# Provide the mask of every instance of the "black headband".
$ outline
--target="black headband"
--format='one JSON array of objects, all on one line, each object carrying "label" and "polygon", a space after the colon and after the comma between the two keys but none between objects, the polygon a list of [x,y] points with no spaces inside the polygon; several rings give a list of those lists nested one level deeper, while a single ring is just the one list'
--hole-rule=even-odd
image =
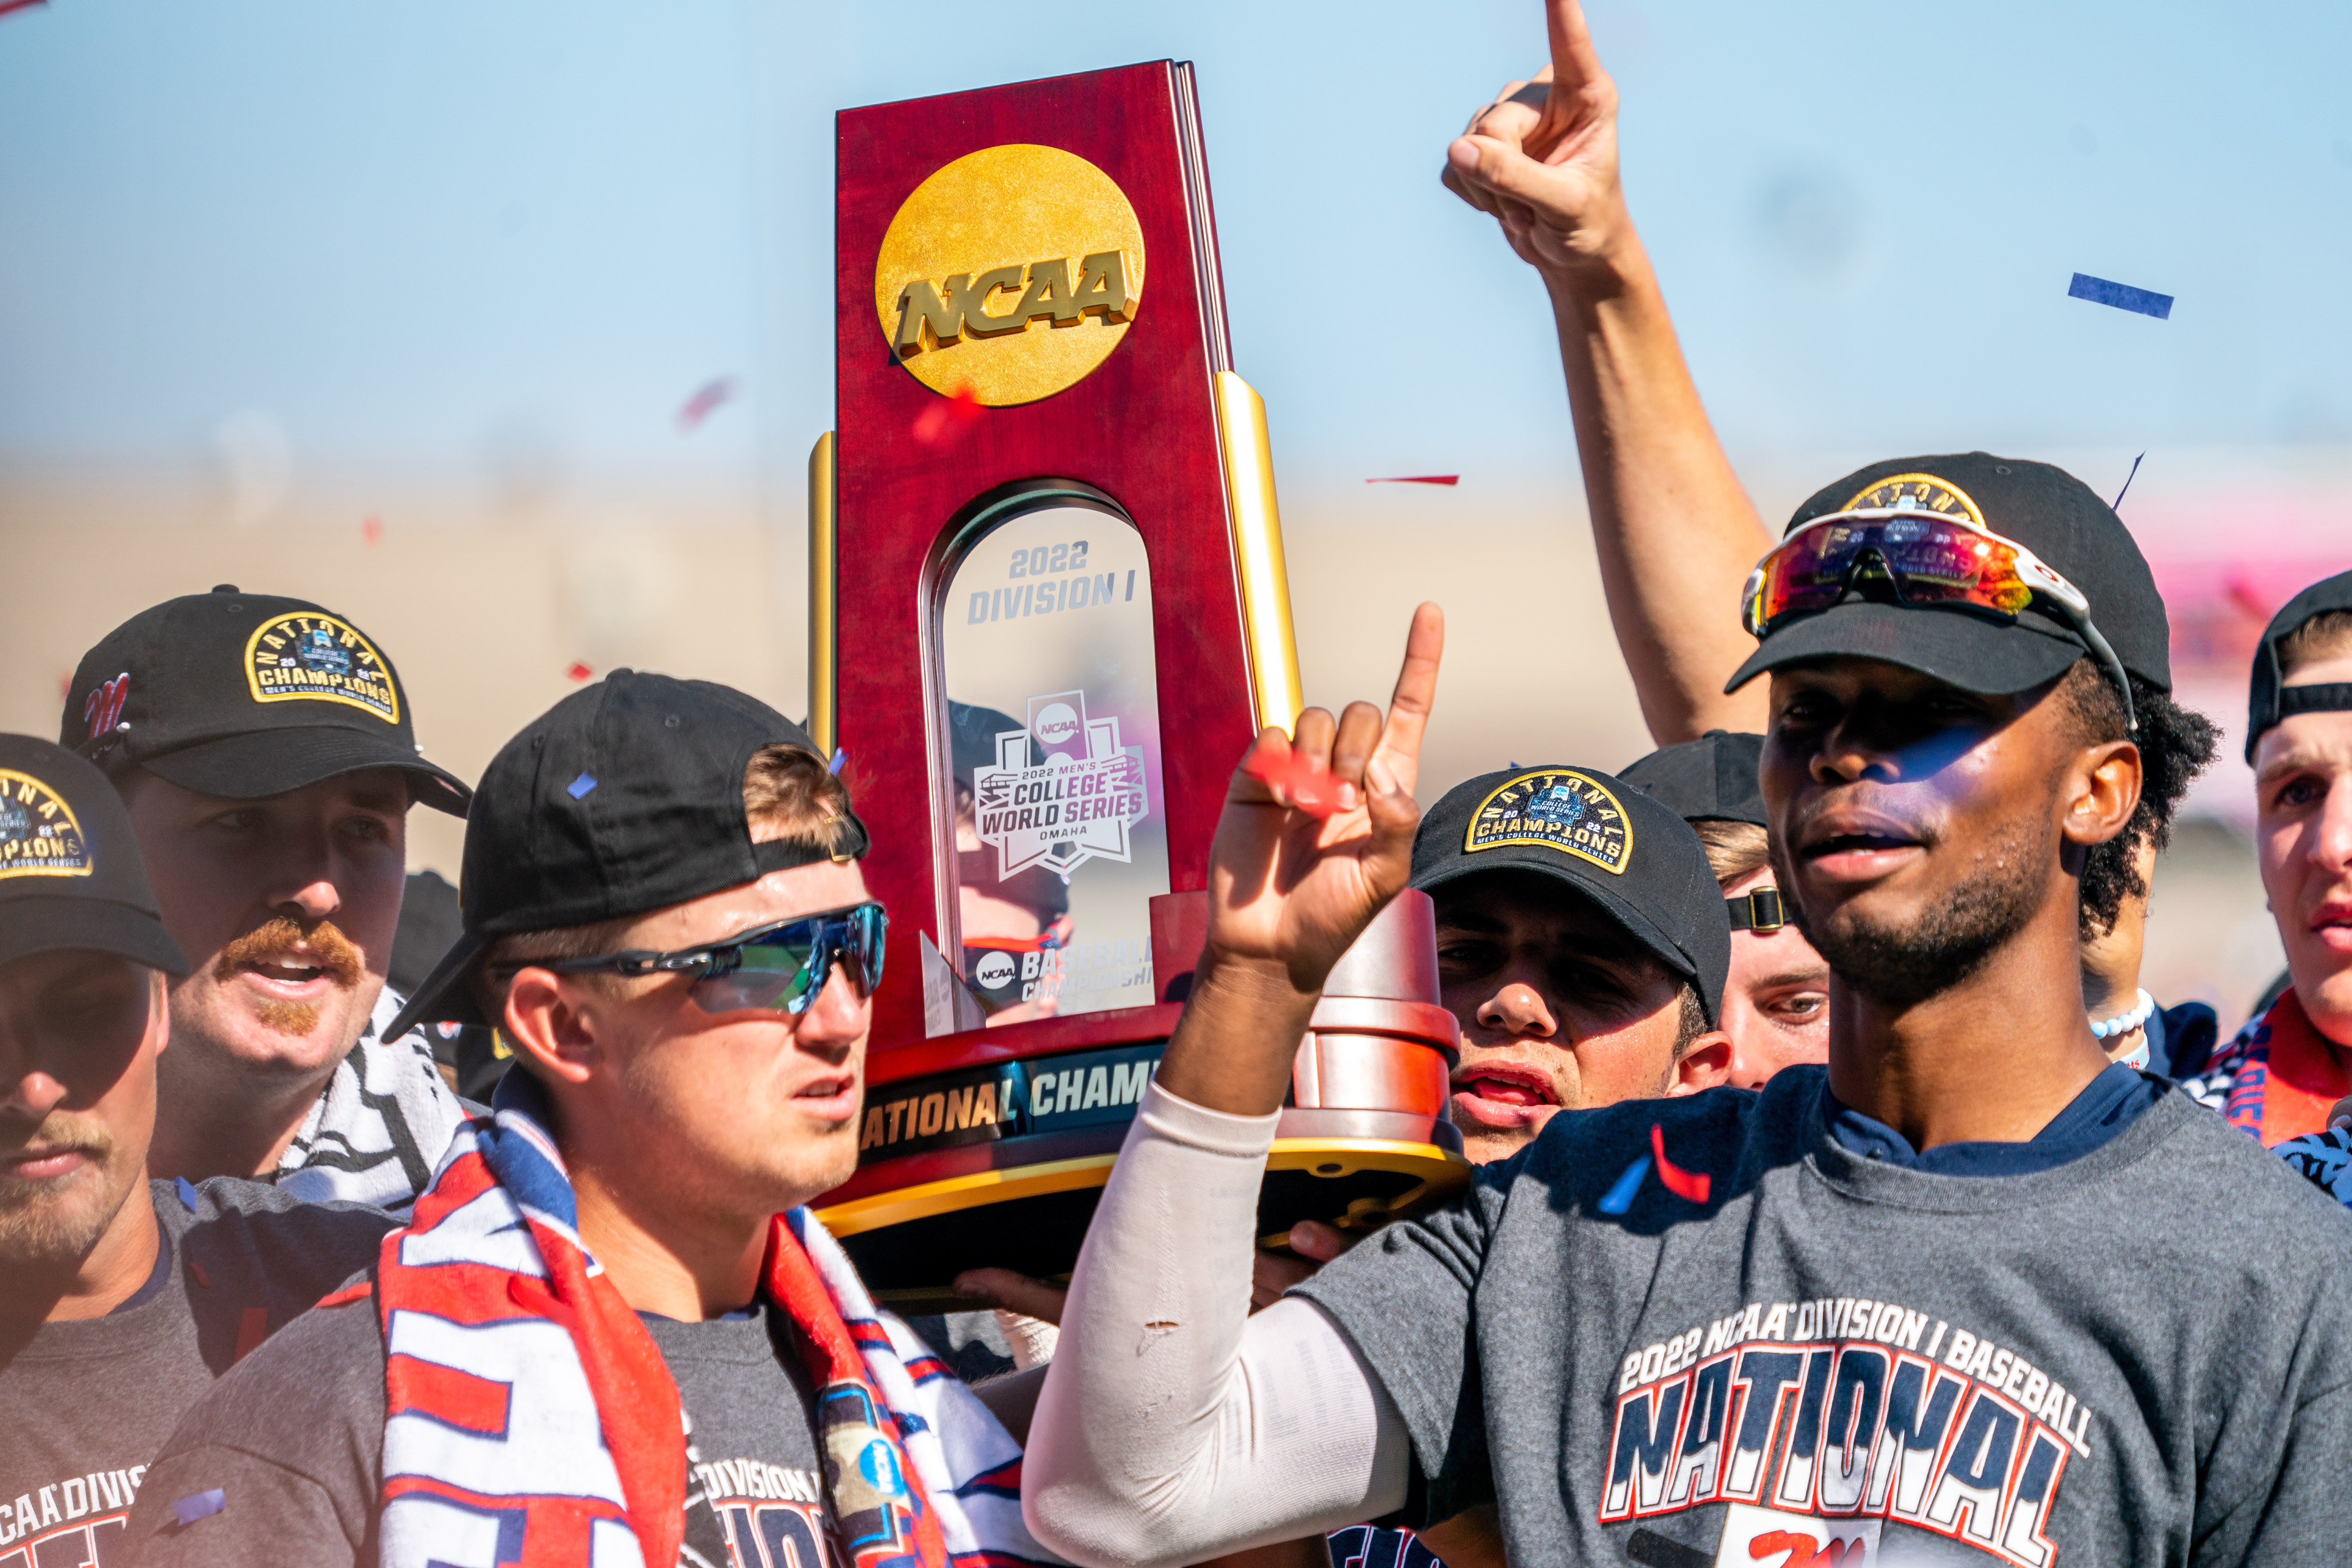
[{"label": "black headband", "polygon": [[840,816],[826,821],[845,820],[848,829],[836,847],[828,848],[814,844],[786,839],[760,840],[751,845],[753,863],[762,874],[820,862],[847,862],[862,858],[869,848],[869,837],[861,821],[853,811],[844,810]]}]

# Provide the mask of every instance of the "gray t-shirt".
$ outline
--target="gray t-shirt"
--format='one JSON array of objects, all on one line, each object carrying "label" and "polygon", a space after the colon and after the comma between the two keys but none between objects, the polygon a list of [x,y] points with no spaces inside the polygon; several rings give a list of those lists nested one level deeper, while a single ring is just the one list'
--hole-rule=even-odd
[{"label": "gray t-shirt", "polygon": [[1758,1568],[1865,1554],[1888,1563],[2335,1563],[2352,1524],[2352,1295],[2341,1287],[2352,1221],[2219,1118],[2171,1092],[2100,1148],[2049,1171],[2001,1178],[1937,1175],[1856,1156],[1825,1135],[1822,1068],[1784,1070],[1759,1094],[1732,1090],[1558,1115],[1521,1156],[1479,1171],[1463,1202],[1383,1231],[1297,1289],[1333,1317],[1400,1409],[1412,1438],[1412,1523],[1494,1501],[1512,1561]]},{"label": "gray t-shirt", "polygon": [[[311,1313],[216,1388],[164,1444],[129,1528],[142,1565],[233,1567],[272,1562],[318,1568],[376,1564],[385,1416],[385,1351],[373,1297]],[[695,1324],[642,1315],[677,1385],[688,1420],[687,1526],[680,1563],[689,1568],[766,1563],[774,1568],[824,1568],[830,1558],[810,1380],[788,1318],[773,1310]],[[168,1501],[217,1489],[226,1495],[222,1511],[181,1528]]]},{"label": "gray t-shirt", "polygon": [[121,1568],[127,1561],[125,1521],[155,1456],[179,1420],[236,1361],[370,1263],[393,1220],[370,1207],[303,1205],[268,1184],[218,1178],[191,1188],[193,1208],[173,1183],[147,1184],[163,1237],[156,1274],[134,1299],[104,1317],[44,1324],[13,1348],[0,1336],[0,1568]]}]

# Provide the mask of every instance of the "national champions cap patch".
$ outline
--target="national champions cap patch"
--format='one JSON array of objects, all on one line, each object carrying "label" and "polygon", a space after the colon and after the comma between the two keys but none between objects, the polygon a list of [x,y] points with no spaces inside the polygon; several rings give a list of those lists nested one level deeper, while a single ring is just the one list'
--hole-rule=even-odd
[{"label": "national champions cap patch", "polygon": [[276,616],[258,626],[247,644],[244,665],[254,701],[326,700],[358,708],[391,724],[399,722],[399,697],[386,665],[366,637],[346,623],[331,616],[307,611]]},{"label": "national champions cap patch", "polygon": [[1581,858],[1613,875],[1622,875],[1630,861],[1633,841],[1632,826],[1618,800],[1608,789],[1582,773],[1570,771],[1539,770],[1516,774],[1487,795],[1474,814],[1463,847],[1468,854],[1511,846],[1540,846]]},{"label": "national champions cap patch", "polygon": [[70,807],[55,790],[30,773],[0,768],[0,879],[26,876],[89,877],[94,868],[83,834]]},{"label": "national champions cap patch", "polygon": [[1965,519],[1979,528],[1987,526],[1980,510],[1967,494],[1947,481],[1926,473],[1906,473],[1879,480],[1851,498],[1841,510],[1848,511],[1874,509],[1918,510]]}]

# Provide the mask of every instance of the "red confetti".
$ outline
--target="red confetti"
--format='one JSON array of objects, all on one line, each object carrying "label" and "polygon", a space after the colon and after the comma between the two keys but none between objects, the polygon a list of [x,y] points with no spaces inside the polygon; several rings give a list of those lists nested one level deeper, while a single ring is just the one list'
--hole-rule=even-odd
[{"label": "red confetti", "polygon": [[365,542],[372,546],[379,542],[383,534],[383,524],[380,518],[373,514],[364,519],[362,525],[362,532]]},{"label": "red confetti", "polygon": [[1672,1163],[1664,1152],[1662,1125],[1653,1122],[1652,1146],[1661,1181],[1673,1194],[1693,1203],[1704,1205],[1707,1202],[1711,1189],[1711,1176],[1707,1173],[1685,1171]]},{"label": "red confetti", "polygon": [[692,395],[681,407],[677,417],[681,433],[692,433],[714,410],[737,396],[739,384],[733,376],[722,376],[708,382]]},{"label": "red confetti", "polygon": [[959,387],[950,398],[929,404],[915,420],[912,433],[917,442],[928,446],[943,446],[950,443],[982,414],[982,406],[969,385]]},{"label": "red confetti", "polygon": [[591,667],[583,662],[575,661],[567,668],[566,674],[571,680],[576,682],[586,681],[593,672]]},{"label": "red confetti", "polygon": [[205,1289],[211,1289],[211,1282],[206,1272],[201,1264],[192,1259],[189,1266],[192,1273],[198,1285]]},{"label": "red confetti", "polygon": [[0,0],[0,16],[15,11],[30,8],[46,4],[46,0]]},{"label": "red confetti", "polygon": [[1461,477],[1457,475],[1414,476],[1369,479],[1365,481],[1369,484],[1383,483],[1435,485],[1452,487],[1458,485]]},{"label": "red confetti", "polygon": [[1339,781],[1326,771],[1315,768],[1307,758],[1294,752],[1279,763],[1256,752],[1244,763],[1243,772],[1271,787],[1284,791],[1292,806],[1325,820],[1342,810],[1338,795]]}]

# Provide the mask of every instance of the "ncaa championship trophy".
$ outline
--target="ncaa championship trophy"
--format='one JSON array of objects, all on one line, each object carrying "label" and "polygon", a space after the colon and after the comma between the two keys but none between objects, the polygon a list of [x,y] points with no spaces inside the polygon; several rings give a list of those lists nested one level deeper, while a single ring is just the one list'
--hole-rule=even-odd
[{"label": "ncaa championship trophy", "polygon": [[[819,439],[810,468],[812,735],[830,749],[875,833],[865,875],[892,913],[886,977],[875,999],[857,1173],[817,1205],[877,1294],[906,1310],[961,1310],[949,1281],[971,1267],[1066,1276],[1128,1126],[1178,1016],[1205,934],[1208,849],[1231,772],[1261,724],[1292,725],[1301,700],[1263,403],[1231,369],[1215,237],[1191,66],[1167,61],[842,112],[837,128],[837,431]],[[1405,892],[1341,962],[1302,1042],[1261,1199],[1257,1233],[1274,1247],[1304,1218],[1367,1229],[1458,1188],[1469,1174],[1445,1110],[1458,1029],[1440,1002],[1429,900]]]}]

